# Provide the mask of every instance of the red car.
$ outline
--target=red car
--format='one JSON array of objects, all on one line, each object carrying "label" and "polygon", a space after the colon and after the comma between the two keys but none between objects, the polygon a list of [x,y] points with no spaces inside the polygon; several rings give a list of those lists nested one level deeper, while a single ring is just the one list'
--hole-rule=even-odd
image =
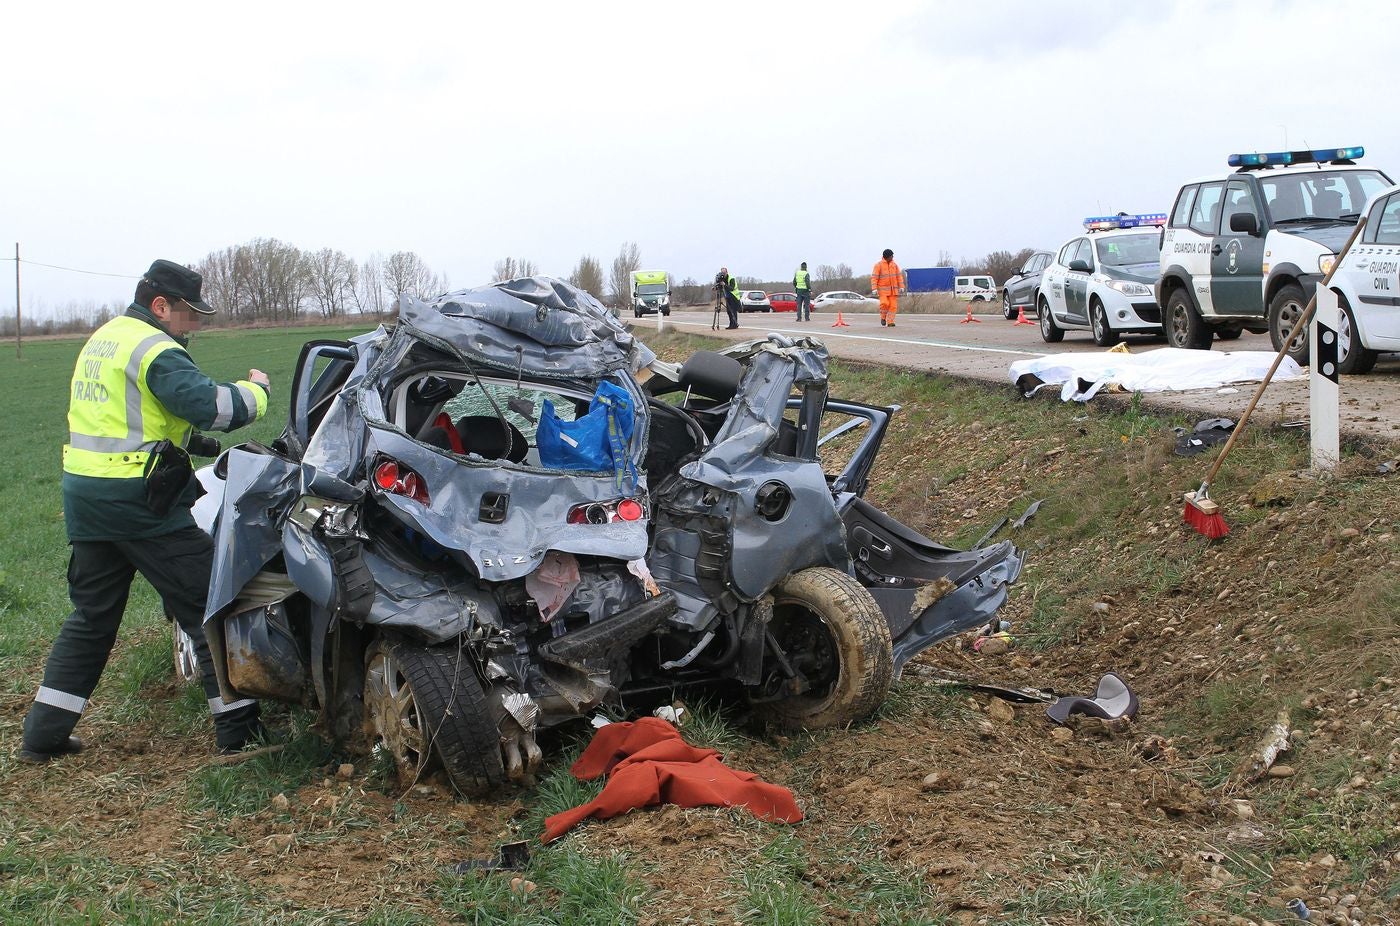
[{"label": "red car", "polygon": [[770,293],[769,301],[773,312],[795,312],[797,307],[796,298],[796,294],[791,292]]}]

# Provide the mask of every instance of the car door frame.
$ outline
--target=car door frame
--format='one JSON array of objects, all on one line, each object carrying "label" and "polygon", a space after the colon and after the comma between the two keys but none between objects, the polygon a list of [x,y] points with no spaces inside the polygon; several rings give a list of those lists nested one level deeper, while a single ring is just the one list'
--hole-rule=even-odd
[{"label": "car door frame", "polygon": [[1041,295],[1045,298],[1052,319],[1064,318],[1065,313],[1065,279],[1068,272],[1067,265],[1078,245],[1077,237],[1066,242],[1057,250],[1042,277]]},{"label": "car door frame", "polygon": [[[1095,250],[1089,236],[1084,236],[1077,239],[1075,252],[1066,263],[1066,273],[1064,283],[1064,316],[1070,323],[1087,326],[1089,322],[1088,313],[1088,291],[1096,266]],[[1070,270],[1069,263],[1075,260],[1083,260],[1087,254],[1088,271]]]},{"label": "car door frame", "polygon": [[[1219,227],[1210,251],[1210,297],[1212,311],[1216,316],[1258,318],[1267,314],[1263,299],[1264,285],[1264,258],[1266,229],[1263,220],[1259,191],[1247,178],[1231,178],[1226,181],[1222,194]],[[1251,198],[1256,230],[1254,234],[1232,231],[1229,226],[1230,216],[1241,213],[1230,208],[1230,195],[1235,189],[1241,189]]]},{"label": "car door frame", "polygon": [[[1190,292],[1201,315],[1207,317],[1216,315],[1214,310],[1211,269],[1212,250],[1217,247],[1225,190],[1228,179],[1202,181],[1197,185],[1187,225],[1175,229],[1173,258],[1184,270],[1190,282]],[[1205,191],[1212,187],[1219,188],[1221,208],[1215,213],[1213,220],[1198,224],[1196,218]],[[1209,226],[1209,231],[1204,231],[1202,225]]]}]

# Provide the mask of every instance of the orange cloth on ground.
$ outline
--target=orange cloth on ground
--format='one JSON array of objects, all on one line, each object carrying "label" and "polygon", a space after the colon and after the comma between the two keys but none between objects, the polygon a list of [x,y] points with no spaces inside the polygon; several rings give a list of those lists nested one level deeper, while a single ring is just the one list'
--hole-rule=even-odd
[{"label": "orange cloth on ground", "polygon": [[881,319],[888,322],[893,321],[898,310],[898,294],[882,292],[879,297],[879,310]]},{"label": "orange cloth on ground", "polygon": [[756,775],[724,766],[717,751],[688,746],[673,725],[658,718],[646,717],[634,722],[615,723],[602,727],[570,770],[579,780],[591,780],[607,773],[609,777],[602,791],[593,801],[546,818],[542,842],[551,842],[588,817],[607,819],[640,807],[669,803],[684,807],[713,806],[744,806],[763,820],[793,823],[804,819],[789,790],[760,780]]}]

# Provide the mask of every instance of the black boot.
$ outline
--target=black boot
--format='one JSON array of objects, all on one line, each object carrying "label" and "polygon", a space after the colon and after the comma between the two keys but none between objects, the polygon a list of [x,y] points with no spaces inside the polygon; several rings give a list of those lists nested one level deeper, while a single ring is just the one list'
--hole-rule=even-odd
[{"label": "black boot", "polygon": [[24,763],[38,765],[45,764],[56,758],[81,752],[84,747],[82,741],[76,737],[70,736],[53,751],[43,751],[22,747],[19,756],[19,761]]}]

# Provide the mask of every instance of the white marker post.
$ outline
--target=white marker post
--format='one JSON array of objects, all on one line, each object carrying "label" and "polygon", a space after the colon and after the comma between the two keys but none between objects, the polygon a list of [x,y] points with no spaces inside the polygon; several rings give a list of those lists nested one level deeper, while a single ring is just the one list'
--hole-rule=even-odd
[{"label": "white marker post", "polygon": [[1319,324],[1326,326],[1333,334],[1328,335],[1333,338],[1338,328],[1339,308],[1337,294],[1330,289],[1319,285],[1317,289],[1315,313],[1309,324],[1310,372],[1309,376],[1311,464],[1313,470],[1334,470],[1339,462],[1339,386],[1324,374],[1336,375],[1335,369],[1322,370],[1318,358],[1320,345]]},{"label": "white marker post", "polygon": [[665,329],[665,325],[664,321],[665,317],[659,306],[656,313],[657,325],[657,333],[664,333]]}]

